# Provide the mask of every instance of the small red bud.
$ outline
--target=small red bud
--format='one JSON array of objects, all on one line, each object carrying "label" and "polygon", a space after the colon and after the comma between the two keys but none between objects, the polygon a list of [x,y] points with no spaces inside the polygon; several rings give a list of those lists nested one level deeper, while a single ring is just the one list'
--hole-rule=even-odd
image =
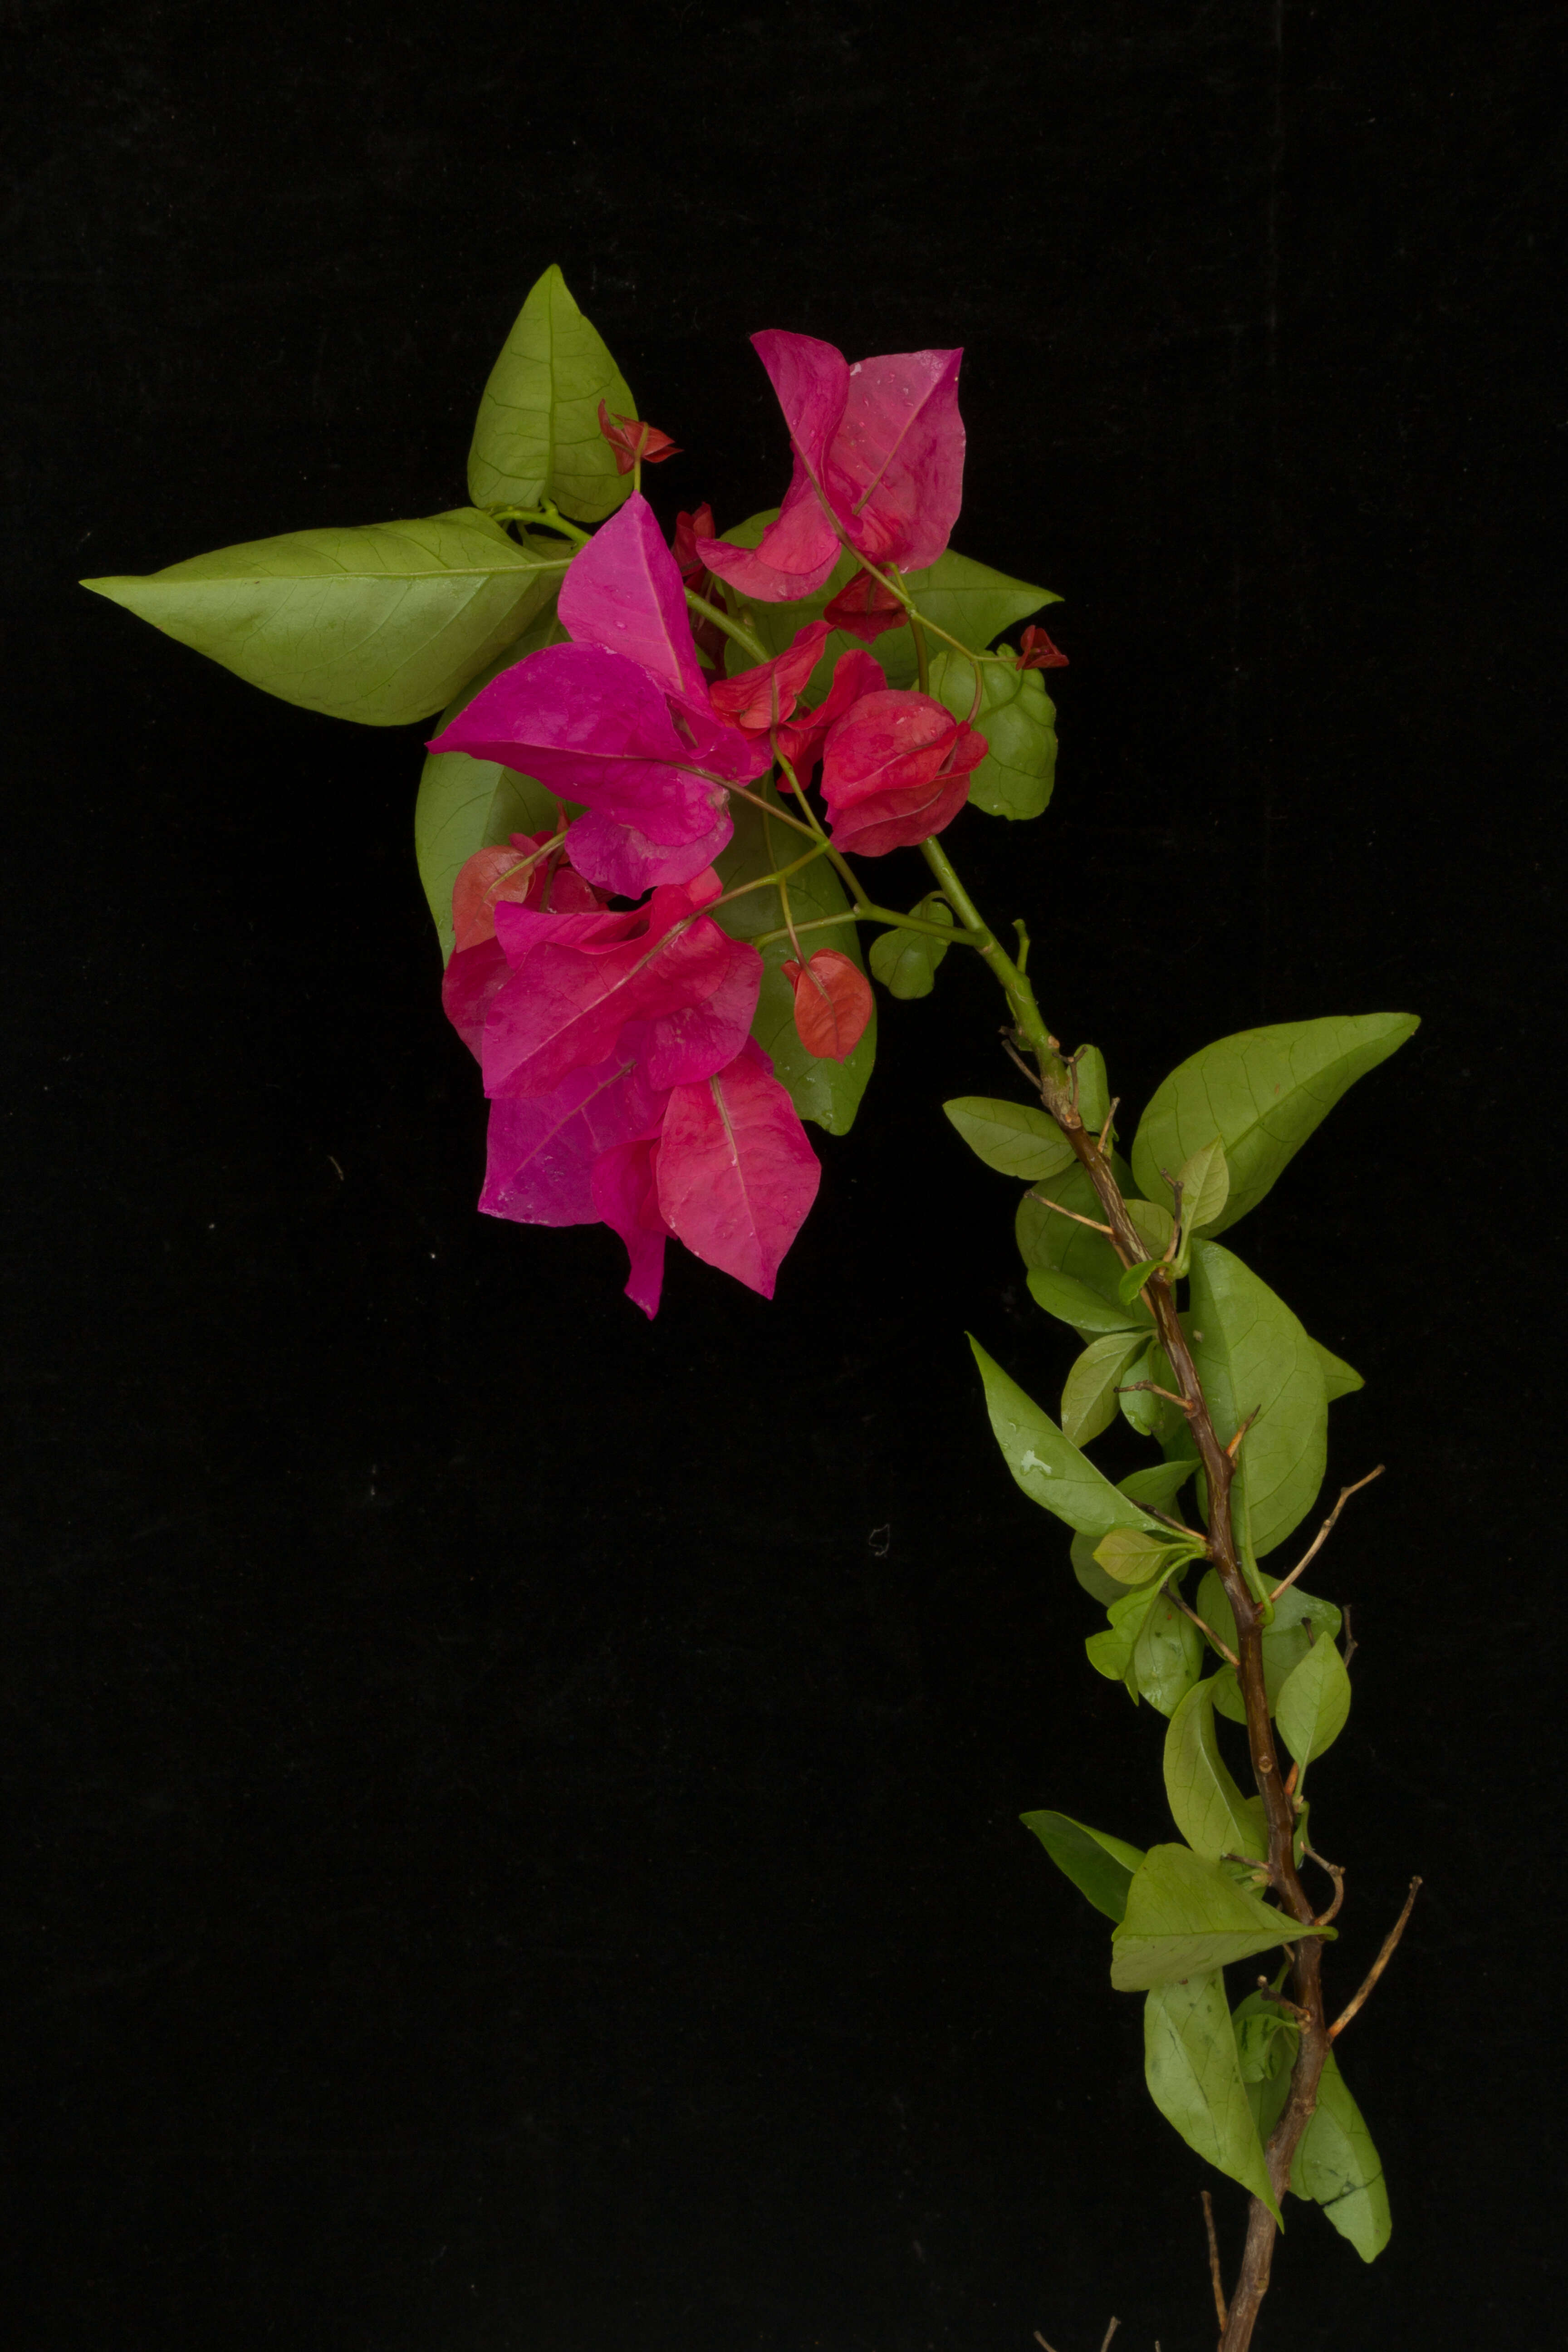
[{"label": "small red bud", "polygon": [[598,407],[600,432],[614,450],[618,472],[624,475],[631,472],[637,463],[661,463],[680,451],[669,437],[647,423],[610,413],[602,399]]},{"label": "small red bud", "polygon": [[1056,646],[1043,629],[1033,625],[1024,630],[1016,667],[1020,671],[1068,666],[1068,657]]}]

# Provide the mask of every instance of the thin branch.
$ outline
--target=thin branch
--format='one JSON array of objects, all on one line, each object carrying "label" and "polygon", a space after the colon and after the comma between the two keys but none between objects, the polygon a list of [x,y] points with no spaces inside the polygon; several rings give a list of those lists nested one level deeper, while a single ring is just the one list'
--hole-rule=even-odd
[{"label": "thin branch", "polygon": [[1261,1410],[1261,1405],[1252,1411],[1239,1426],[1226,1449],[1228,1457],[1234,1462],[1237,1458],[1241,1444]]},{"label": "thin branch", "polygon": [[1109,1225],[1067,1209],[1059,1203],[1050,1200],[1039,1192],[1031,1192],[1028,1197],[1049,1209],[1093,1230],[1110,1236],[1113,1235],[1113,1229]]},{"label": "thin branch", "polygon": [[1166,1597],[1173,1601],[1175,1604],[1207,1638],[1226,1662],[1234,1668],[1238,1668],[1239,1662],[1236,1654],[1184,1600],[1180,1593],[1167,1588]]},{"label": "thin branch", "polygon": [[1119,2319],[1113,2316],[1110,2320],[1100,2347],[1100,2352],[1108,2352],[1113,2337],[1121,2324]]},{"label": "thin branch", "polygon": [[1114,1392],[1118,1394],[1143,1391],[1156,1394],[1175,1405],[1189,1416],[1194,1409],[1189,1401],[1149,1380],[1142,1380],[1119,1385]]},{"label": "thin branch", "polygon": [[1037,2329],[1034,2333],[1035,2341],[1043,2347],[1043,2352],[1055,2352],[1055,2347],[1051,2347],[1040,2332]]},{"label": "thin branch", "polygon": [[1351,1604],[1346,1603],[1342,1612],[1343,1628],[1345,1639],[1342,1659],[1347,1673],[1359,1645],[1352,1632],[1352,1612]]},{"label": "thin branch", "polygon": [[1310,1546],[1296,1566],[1273,1591],[1269,1597],[1273,1600],[1296,1580],[1328,1539],[1347,1499],[1384,1474],[1384,1465],[1377,1465],[1373,1471],[1355,1483],[1342,1489],[1339,1498]]},{"label": "thin branch", "polygon": [[1338,1913],[1343,1902],[1345,1873],[1342,1867],[1332,1864],[1319,1854],[1309,1845],[1303,1845],[1302,1852],[1330,1875],[1333,1883],[1334,1892],[1332,1900],[1328,1909],[1317,1916],[1316,1924],[1321,1926],[1329,1924]]},{"label": "thin branch", "polygon": [[1114,1116],[1121,1101],[1121,1097],[1112,1097],[1107,1117],[1097,1142],[1097,1150],[1102,1159],[1109,1159],[1110,1151],[1110,1139]]},{"label": "thin branch", "polygon": [[1211,2280],[1218,2324],[1223,2332],[1227,2321],[1227,2314],[1211,2194],[1205,2188],[1201,2193],[1208,2247]]},{"label": "thin branch", "polygon": [[1336,2021],[1329,2029],[1328,2039],[1332,2042],[1363,2006],[1389,1962],[1402,1937],[1412,1912],[1416,1895],[1423,1882],[1418,1874],[1412,1879],[1407,1897],[1397,1920],[1385,1940],[1365,1980]]}]

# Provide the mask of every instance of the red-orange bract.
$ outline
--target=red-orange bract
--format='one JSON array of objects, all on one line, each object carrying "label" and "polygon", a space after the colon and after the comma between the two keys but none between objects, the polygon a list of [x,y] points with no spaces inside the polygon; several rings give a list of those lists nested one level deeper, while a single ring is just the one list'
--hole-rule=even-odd
[{"label": "red-orange bract", "polygon": [[829,949],[813,952],[805,967],[792,958],[782,966],[795,990],[795,1023],[804,1046],[816,1058],[842,1061],[856,1048],[873,1014],[874,1003],[869,983],[855,962],[842,951]]},{"label": "red-orange bract", "polygon": [[600,431],[614,451],[618,472],[623,475],[632,472],[637,463],[661,463],[681,451],[670,437],[647,423],[610,413],[602,399],[598,410]]}]

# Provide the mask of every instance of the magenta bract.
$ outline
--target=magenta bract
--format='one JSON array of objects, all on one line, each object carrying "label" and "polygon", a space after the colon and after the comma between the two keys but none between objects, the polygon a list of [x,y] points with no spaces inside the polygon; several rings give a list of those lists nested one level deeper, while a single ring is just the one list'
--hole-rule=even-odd
[{"label": "magenta bract", "polygon": [[932,564],[945,549],[962,502],[964,432],[956,403],[961,351],[952,350],[883,355],[849,365],[835,347],[807,336],[767,331],[752,338],[782,404],[795,454],[794,474],[781,510],[753,552],[720,540],[698,539],[697,551],[712,572],[763,601],[789,601],[815,592],[827,579],[846,542],[874,562],[918,570]]},{"label": "magenta bract", "polygon": [[821,1176],[818,1163],[786,1089],[773,1076],[771,1058],[750,1040],[730,1066],[703,1084],[676,1087],[667,1107],[657,1153],[658,1204],[668,1225],[693,1253],[769,1298],[773,1293],[778,1267],[814,1201]]},{"label": "magenta bract", "polygon": [[819,658],[829,630],[826,620],[811,623],[796,633],[788,649],[770,661],[710,686],[710,694],[714,709],[743,730],[764,734],[789,719]]},{"label": "magenta bract", "polygon": [[831,836],[838,848],[875,856],[900,846],[913,846],[951,822],[967,799],[969,774],[987,752],[984,739],[929,695],[889,689],[861,696],[829,731],[824,752],[821,790],[832,817]]}]

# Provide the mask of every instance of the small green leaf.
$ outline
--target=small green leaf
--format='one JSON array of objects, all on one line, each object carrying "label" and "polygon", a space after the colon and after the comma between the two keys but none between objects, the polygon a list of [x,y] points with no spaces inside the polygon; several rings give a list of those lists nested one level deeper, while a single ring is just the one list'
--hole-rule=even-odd
[{"label": "small green leaf", "polygon": [[1070,1143],[1048,1114],[1036,1107],[996,1098],[959,1097],[943,1104],[944,1112],[961,1137],[986,1165],[1005,1174],[1034,1183],[1058,1175],[1076,1166]]},{"label": "small green leaf", "polygon": [[1009,664],[975,663],[955,650],[943,647],[930,663],[930,690],[959,720],[971,721],[986,740],[987,754],[970,776],[969,804],[994,815],[1017,820],[1037,817],[1048,803],[1052,791],[1057,753],[1054,709],[1038,671],[1019,671]]},{"label": "small green leaf", "polygon": [[1239,1536],[1248,1512],[1253,1551],[1261,1558],[1285,1539],[1310,1509],[1320,1489],[1326,1464],[1327,1401],[1319,1355],[1298,1319],[1277,1296],[1230,1251],[1207,1240],[1194,1244],[1190,1316],[1194,1356],[1217,1434],[1227,1445],[1249,1414],[1256,1414],[1240,1446],[1232,1496],[1234,1521]]},{"label": "small green leaf", "polygon": [[631,394],[597,331],[580,311],[557,267],[552,264],[531,290],[484,388],[468,461],[468,486],[475,505],[538,507],[550,498],[567,517],[595,524],[616,510],[632,489],[632,477],[618,474],[614,453],[599,429],[598,404],[621,416],[637,415]]},{"label": "small green leaf", "polygon": [[1351,1708],[1352,1686],[1342,1658],[1333,1640],[1321,1636],[1289,1674],[1279,1694],[1276,1711],[1279,1732],[1295,1760],[1302,1767],[1329,1748],[1343,1728]]},{"label": "small green leaf", "polygon": [[1091,1556],[1103,1571],[1123,1588],[1143,1585],[1179,1558],[1192,1558],[1192,1547],[1179,1541],[1173,1542],[1170,1533],[1153,1535],[1137,1528],[1115,1528],[1102,1538]]},{"label": "small green leaf", "polygon": [[[1169,1401],[1174,1393],[1174,1374],[1163,1347],[1152,1340],[1142,1356],[1128,1367],[1118,1402],[1126,1420],[1140,1434],[1163,1442],[1173,1432],[1185,1424],[1185,1417],[1180,1407]],[[1155,1385],[1146,1389],[1139,1385],[1146,1381]]]},{"label": "small green leaf", "polygon": [[[896,999],[917,1000],[931,993],[936,971],[949,950],[946,944],[925,934],[909,930],[892,929],[878,934],[869,949],[869,963],[872,973]],[[910,910],[914,916],[952,928],[953,920],[951,909],[938,894],[931,893]]]},{"label": "small green leaf", "polygon": [[1331,1403],[1341,1397],[1363,1389],[1365,1383],[1363,1376],[1344,1360],[1315,1340],[1312,1344],[1324,1374],[1327,1401]]},{"label": "small green leaf", "polygon": [[1114,1527],[1136,1527],[1158,1532],[1158,1524],[1111,1484],[971,1337],[971,1345],[982,1375],[992,1427],[1015,1480],[1029,1498],[1084,1532],[1100,1537]]},{"label": "small green leaf", "polygon": [[1162,1714],[1169,1717],[1201,1675],[1204,1656],[1203,1640],[1184,1611],[1175,1606],[1168,1587],[1160,1593],[1143,1619],[1131,1657],[1131,1674],[1138,1693]]},{"label": "small green leaf", "polygon": [[[1279,1694],[1289,1675],[1307,1655],[1313,1637],[1334,1639],[1341,1630],[1342,1615],[1335,1604],[1306,1592],[1299,1585],[1287,1588],[1274,1603],[1274,1620],[1262,1635],[1262,1656],[1267,1696],[1271,1714],[1277,1710]],[[1198,1613],[1233,1653],[1237,1650],[1237,1632],[1231,1606],[1217,1572],[1210,1568],[1200,1583],[1194,1605]],[[1245,1722],[1245,1707],[1233,1675],[1215,1678],[1215,1703],[1218,1712],[1235,1721]]]},{"label": "small green leaf", "polygon": [[1176,1827],[1194,1851],[1214,1861],[1226,1854],[1265,1858],[1268,1843],[1260,1797],[1244,1798],[1219,1753],[1215,1730],[1213,1680],[1194,1684],[1172,1714],[1163,1752],[1163,1772],[1168,1801]]},{"label": "small green leaf", "polygon": [[1073,1057],[1074,1076],[1074,1103],[1085,1128],[1097,1134],[1100,1132],[1110,1114],[1110,1097],[1108,1075],[1103,1055],[1096,1045],[1086,1045],[1079,1049]]},{"label": "small green leaf", "polygon": [[1026,1276],[1031,1296],[1047,1311],[1083,1334],[1108,1334],[1137,1329],[1140,1324],[1146,1334],[1150,1310],[1140,1302],[1131,1309],[1119,1301],[1108,1301],[1097,1291],[1069,1276],[1033,1266]]},{"label": "small green leaf", "polygon": [[1158,1579],[1133,1591],[1122,1591],[1109,1604],[1107,1612],[1110,1622],[1106,1630],[1085,1640],[1086,1654],[1094,1668],[1109,1679],[1126,1683],[1136,1704],[1139,1685],[1131,1669],[1137,1645],[1150,1614],[1161,1597],[1162,1579]]},{"label": "small green leaf", "polygon": [[1237,2005],[1232,2019],[1243,2075],[1253,2116],[1261,2141],[1267,2146],[1285,2105],[1299,2043],[1299,2032],[1289,2015],[1259,1988]]},{"label": "small green leaf", "polygon": [[1279,2221],[1280,2218],[1241,2072],[1236,2038],[1219,1970],[1208,1969],[1179,1982],[1160,1983],[1150,1990],[1145,2008],[1145,2071],[1149,2091],[1160,2111],[1200,2157],[1259,2199]]},{"label": "small green leaf", "polygon": [[1370,2135],[1331,2050],[1319,2084],[1317,2105],[1296,2152],[1289,2182],[1294,2193],[1320,2203],[1331,2225],[1351,2242],[1365,2262],[1371,2263],[1390,2241],[1392,2223],[1382,2163]]},{"label": "small green leaf", "polygon": [[1077,1445],[1089,1443],[1113,1423],[1117,1411],[1117,1386],[1131,1359],[1141,1351],[1143,1344],[1139,1335],[1117,1332],[1094,1339],[1076,1360],[1068,1375],[1062,1396],[1061,1424],[1064,1434]]},{"label": "small green leaf", "polygon": [[[462,865],[479,848],[506,842],[513,833],[535,833],[553,827],[561,803],[546,786],[515,771],[459,752],[426,753],[416,802],[415,841],[419,874],[437,931],[444,960],[449,960],[453,946],[452,891]],[[437,731],[443,731],[482,688],[528,653],[564,637],[552,604],[520,641],[465,688],[442,714]]]},{"label": "small green leaf", "polygon": [[531,542],[521,546],[487,515],[462,509],[432,517],[363,527],[304,530],[216,551],[143,577],[106,577],[80,583],[278,698],[314,710],[374,725],[397,725],[429,717],[524,632],[557,592],[565,562]]},{"label": "small green leaf", "polygon": [[1230,1194],[1214,1232],[1224,1230],[1258,1204],[1309,1136],[1350,1087],[1402,1045],[1419,1024],[1412,1014],[1380,1013],[1255,1028],[1215,1042],[1180,1066],[1158,1088],[1143,1115],[1132,1150],[1132,1166],[1141,1190],[1153,1196],[1163,1168],[1175,1169],[1218,1132],[1229,1167]]},{"label": "small green leaf", "polygon": [[1179,1171],[1177,1181],[1181,1187],[1183,1233],[1190,1234],[1214,1224],[1224,1212],[1229,1195],[1229,1172],[1223,1144],[1217,1135],[1188,1158]]},{"label": "small green leaf", "polygon": [[1302,1926],[1236,1881],[1222,1865],[1202,1858],[1184,1845],[1159,1844],[1150,1849],[1129,1890],[1126,1916],[1113,1937],[1111,1981],[1118,1990],[1138,1990],[1230,1964],[1311,1933],[1328,1936],[1331,1931]]},{"label": "small green leaf", "polygon": [[1037,1811],[1021,1815],[1022,1822],[1037,1837],[1055,1864],[1096,1908],[1117,1923],[1124,1916],[1127,1890],[1133,1874],[1144,1858],[1142,1850],[1054,1811]]},{"label": "small green leaf", "polygon": [[1171,1210],[1156,1202],[1131,1197],[1125,1203],[1129,1219],[1143,1244],[1147,1256],[1152,1260],[1163,1260],[1168,1249],[1173,1230],[1173,1218]]},{"label": "small green leaf", "polygon": [[1118,1282],[1118,1296],[1123,1306],[1131,1306],[1141,1297],[1145,1287],[1153,1275],[1163,1268],[1163,1259],[1153,1258],[1140,1262],[1125,1271]]},{"label": "small green leaf", "polygon": [[[788,1091],[800,1116],[837,1135],[850,1129],[874,1065],[878,1041],[875,1014],[858,1045],[842,1063],[807,1054],[795,1024],[793,988],[781,969],[794,950],[786,937],[763,946],[763,976],[751,1034],[773,1059],[775,1075]],[[769,828],[760,809],[732,795],[733,839],[714,863],[726,890],[775,870],[789,860],[800,837],[779,826]],[[788,878],[792,915],[797,924],[839,915],[848,905],[837,874],[824,856]],[[749,892],[719,908],[714,919],[734,938],[749,940],[783,926],[782,902],[776,887]],[[859,965],[861,958],[855,923],[848,921],[810,934],[814,945],[830,944]]]},{"label": "small green leaf", "polygon": [[[1191,1462],[1153,1464],[1116,1482],[1121,1491],[1134,1502],[1154,1510],[1167,1510],[1180,1487],[1192,1474]],[[1122,1597],[1126,1587],[1096,1564],[1094,1558],[1094,1538],[1075,1532],[1070,1549],[1072,1570],[1081,1587],[1104,1606]]]}]

